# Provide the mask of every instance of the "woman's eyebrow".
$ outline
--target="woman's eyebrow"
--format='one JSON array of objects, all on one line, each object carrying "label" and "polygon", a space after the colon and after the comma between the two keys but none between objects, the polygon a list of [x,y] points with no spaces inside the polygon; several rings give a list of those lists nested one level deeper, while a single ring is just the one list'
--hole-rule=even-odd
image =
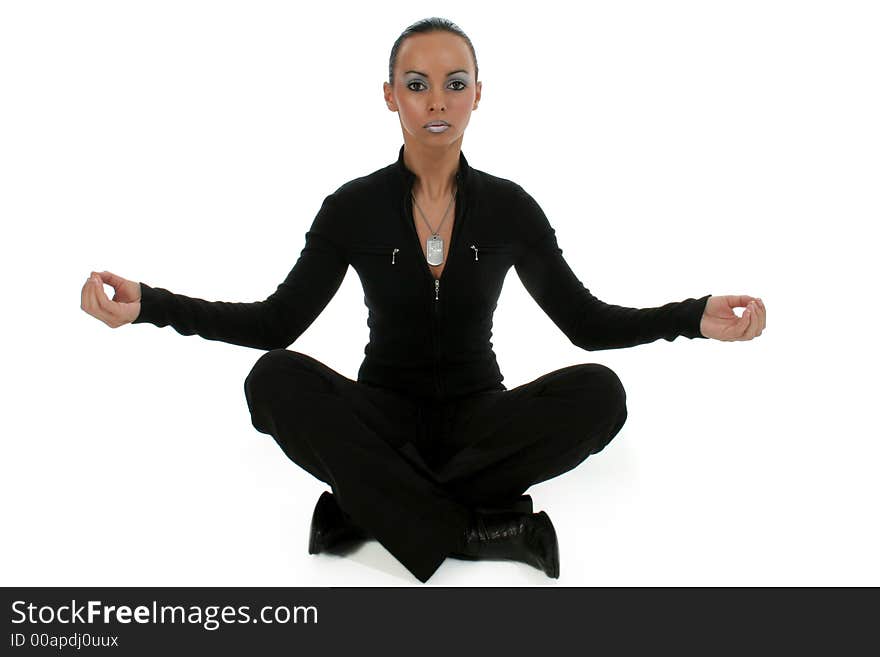
[{"label": "woman's eyebrow", "polygon": [[[407,74],[413,73],[427,78],[430,77],[428,74],[418,71],[413,70],[409,70],[404,73]],[[447,74],[447,77],[457,73],[463,73],[467,74],[469,71],[462,69],[457,69],[459,70],[452,71]]]}]

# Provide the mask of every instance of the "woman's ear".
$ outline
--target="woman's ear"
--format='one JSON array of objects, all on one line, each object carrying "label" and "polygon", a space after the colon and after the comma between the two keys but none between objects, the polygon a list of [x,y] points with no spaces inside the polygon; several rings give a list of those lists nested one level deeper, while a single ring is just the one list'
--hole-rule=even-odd
[{"label": "woman's ear", "polygon": [[397,108],[393,98],[392,89],[391,85],[387,82],[383,82],[383,92],[386,104],[389,110],[397,112]]}]

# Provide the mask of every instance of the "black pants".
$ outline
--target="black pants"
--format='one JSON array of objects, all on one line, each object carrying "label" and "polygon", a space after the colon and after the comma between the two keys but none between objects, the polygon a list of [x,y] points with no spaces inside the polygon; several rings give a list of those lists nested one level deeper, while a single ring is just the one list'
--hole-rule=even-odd
[{"label": "black pants", "polygon": [[608,367],[593,363],[568,366],[512,389],[493,390],[434,403],[351,380],[306,354],[277,348],[261,356],[245,380],[244,389],[254,428],[272,436],[290,459],[317,478],[330,485],[341,507],[422,582],[427,581],[457,544],[475,506],[489,506],[515,499],[532,485],[565,473],[605,447],[622,427],[627,416],[625,391],[617,375]]}]

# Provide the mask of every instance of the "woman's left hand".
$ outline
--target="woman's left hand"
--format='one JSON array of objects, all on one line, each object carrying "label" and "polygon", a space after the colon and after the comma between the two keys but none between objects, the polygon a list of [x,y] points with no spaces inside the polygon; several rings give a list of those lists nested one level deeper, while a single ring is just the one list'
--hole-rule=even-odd
[{"label": "woman's left hand", "polygon": [[[720,296],[711,296],[708,300],[700,324],[700,331],[705,337],[725,341],[739,341],[750,340],[761,334],[766,326],[766,309],[761,299],[745,295],[724,295]],[[737,317],[733,310],[739,307],[745,307],[742,317]]]}]

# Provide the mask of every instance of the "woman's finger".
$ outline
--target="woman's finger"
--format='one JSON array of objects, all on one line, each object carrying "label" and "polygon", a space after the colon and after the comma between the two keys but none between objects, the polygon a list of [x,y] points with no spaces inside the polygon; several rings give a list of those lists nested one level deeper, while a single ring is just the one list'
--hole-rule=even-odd
[{"label": "woman's finger", "polygon": [[731,310],[735,308],[748,306],[746,305],[754,299],[754,298],[748,295],[726,295],[725,298]]},{"label": "woman's finger", "polygon": [[115,289],[118,289],[120,285],[124,282],[123,278],[111,272],[105,271],[99,273],[99,275],[103,281],[110,285]]},{"label": "woman's finger", "polygon": [[748,337],[747,339],[750,340],[758,335],[758,331],[761,327],[761,313],[758,309],[758,304],[755,300],[748,305],[752,312],[752,320],[749,324]]},{"label": "woman's finger", "polygon": [[754,301],[749,304],[750,318],[750,322],[744,339],[749,340],[753,339],[756,335],[760,324],[756,303]]},{"label": "woman's finger", "polygon": [[94,317],[100,319],[99,314],[100,310],[97,304],[93,280],[90,276],[84,284],[82,292],[82,302],[83,310]]},{"label": "woman's finger", "polygon": [[730,339],[735,341],[742,340],[748,328],[750,321],[750,313],[744,311],[742,315],[738,318],[736,322],[732,327]]},{"label": "woman's finger", "polygon": [[84,283],[81,292],[81,309],[87,313],[92,314],[91,309],[92,305],[91,290],[91,282],[88,278]]},{"label": "woman's finger", "polygon": [[753,314],[748,304],[747,303],[741,318],[742,327],[736,339],[740,341],[749,339],[748,336],[749,330],[752,324],[753,318]]},{"label": "woman's finger", "polygon": [[106,294],[103,288],[103,282],[97,274],[94,274],[91,278],[92,285],[95,295],[96,300],[102,309],[106,309],[103,302],[107,299]]},{"label": "woman's finger", "polygon": [[761,316],[762,322],[761,329],[759,333],[760,335],[766,327],[766,309],[762,301],[759,297],[757,301],[761,310]]},{"label": "woman's finger", "polygon": [[103,289],[103,284],[98,276],[94,276],[91,281],[94,301],[99,315],[97,315],[101,320],[110,325],[114,317],[112,303],[107,297]]},{"label": "woman's finger", "polygon": [[116,322],[118,311],[118,303],[109,299],[103,287],[104,283],[96,274],[95,286],[96,294],[96,298],[107,319],[109,325],[113,326],[116,325],[110,322]]}]

